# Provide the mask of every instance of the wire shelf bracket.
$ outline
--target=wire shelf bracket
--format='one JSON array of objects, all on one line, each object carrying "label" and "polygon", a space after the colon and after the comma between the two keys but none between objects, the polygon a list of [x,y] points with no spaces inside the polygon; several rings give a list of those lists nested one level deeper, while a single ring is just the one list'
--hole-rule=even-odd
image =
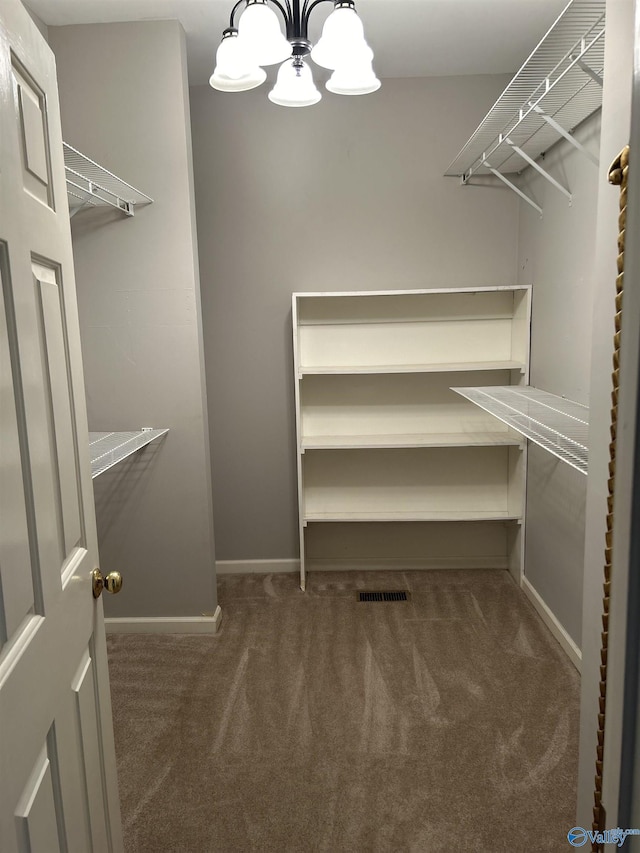
[{"label": "wire shelf bracket", "polygon": [[127,216],[134,216],[135,207],[152,203],[153,199],[107,170],[67,143],[63,142],[64,157],[69,208],[71,218],[87,206],[109,206],[119,210]]},{"label": "wire shelf bracket", "polygon": [[462,185],[470,184],[474,177],[493,175],[507,185],[542,215],[542,208],[505,175],[519,174],[528,167],[533,167],[571,202],[571,192],[540,165],[539,160],[562,137],[598,166],[598,159],[574,137],[572,131],[601,107],[604,59],[605,12],[606,0],[571,0],[517,73],[478,127],[445,172],[445,176],[459,176]]},{"label": "wire shelf bracket", "polygon": [[525,437],[582,473],[588,474],[588,450],[589,408],[583,405],[530,386],[489,386],[485,387],[455,387],[451,389],[489,413]]},{"label": "wire shelf bracket", "polygon": [[513,150],[517,153],[531,166],[568,198],[571,204],[572,196],[569,190],[552,176],[538,163],[532,158],[521,148],[514,143],[508,136],[505,141],[511,146]]},{"label": "wire shelf bracket", "polygon": [[543,209],[514,183],[496,169],[495,169],[485,160],[485,164],[492,174],[504,183],[518,195],[527,203],[539,212],[539,213],[542,218]]},{"label": "wire shelf bracket", "polygon": [[137,451],[169,432],[168,428],[159,429],[143,428],[141,430],[124,432],[89,432],[89,446],[91,465],[91,477],[95,478]]},{"label": "wire shelf bracket", "polygon": [[558,133],[578,150],[586,156],[594,165],[599,166],[599,159],[585,148],[574,136],[563,128],[549,115],[544,112],[541,107],[537,105],[532,108],[540,117]]}]

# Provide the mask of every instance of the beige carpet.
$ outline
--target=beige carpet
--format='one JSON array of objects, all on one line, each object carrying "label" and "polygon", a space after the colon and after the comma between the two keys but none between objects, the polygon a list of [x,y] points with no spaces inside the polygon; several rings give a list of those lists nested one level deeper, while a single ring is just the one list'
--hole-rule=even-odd
[{"label": "beige carpet", "polygon": [[[509,576],[502,571],[311,573],[307,594],[300,593],[295,575],[224,576],[219,579],[219,598],[225,616],[219,636],[112,635],[109,641],[115,732],[127,853],[234,853],[238,851],[289,853],[520,853],[569,850],[566,833],[574,825],[579,689],[579,676]],[[411,602],[357,603],[355,589],[410,589]]]}]

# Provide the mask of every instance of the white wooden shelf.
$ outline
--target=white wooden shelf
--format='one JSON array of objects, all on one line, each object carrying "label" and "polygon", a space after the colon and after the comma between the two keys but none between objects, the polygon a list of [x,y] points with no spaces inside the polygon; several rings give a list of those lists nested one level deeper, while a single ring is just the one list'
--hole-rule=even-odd
[{"label": "white wooden shelf", "polygon": [[430,373],[480,371],[517,370],[523,374],[527,367],[523,362],[511,360],[503,361],[425,363],[421,364],[405,364],[337,365],[301,365],[299,369],[299,376],[310,375],[346,375],[379,374]]},{"label": "white wooden shelf", "polygon": [[116,432],[89,432],[89,443],[92,477],[94,479],[135,452],[141,449],[153,441],[168,433],[169,429],[143,429],[138,431]]},{"label": "white wooden shelf", "polygon": [[374,449],[462,447],[469,446],[479,447],[486,446],[522,446],[523,440],[517,433],[505,431],[496,432],[412,434],[360,435],[329,435],[303,436],[301,442],[302,452],[313,450],[334,449]]},{"label": "white wooden shelf", "polygon": [[128,216],[133,216],[137,206],[149,204],[154,200],[147,195],[121,179],[70,145],[63,142],[64,157],[68,198],[71,217],[87,206],[107,206],[115,208]]},{"label": "white wooden shelf", "polygon": [[[526,286],[496,287],[399,291],[293,293],[292,304],[301,570],[301,587],[305,587],[306,560],[336,561],[341,565],[378,556],[382,546],[386,559],[417,561],[432,566],[508,565],[518,580],[522,563],[522,524],[527,442],[518,434],[451,390],[451,386],[515,386],[528,380],[531,288]],[[377,523],[384,523],[389,536],[383,546],[374,530]]]},{"label": "white wooden shelf", "polygon": [[339,447],[344,438],[344,445],[357,444],[360,436],[363,444],[387,443],[391,446],[460,443],[494,443],[488,434],[509,434],[509,430],[489,415],[451,391],[451,386],[473,386],[505,385],[522,375],[509,370],[387,374],[309,375],[299,380],[300,426],[301,443],[303,452],[308,442],[330,444],[335,436]]},{"label": "white wooden shelf", "polygon": [[474,388],[456,388],[452,389],[550,453],[584,474],[588,474],[588,447],[589,413],[588,407],[530,386],[516,387],[491,386]]},{"label": "white wooden shelf", "polygon": [[469,183],[474,177],[495,175],[541,213],[541,208],[507,177],[532,166],[570,200],[570,190],[546,172],[539,158],[563,137],[596,164],[598,159],[577,141],[571,133],[577,126],[601,107],[604,63],[605,0],[571,0],[520,69],[448,168],[445,175],[461,177],[463,185]]},{"label": "white wooden shelf", "polygon": [[[299,300],[299,314],[296,321],[302,325],[318,324],[325,325],[359,323],[383,323],[430,321],[439,323],[455,316],[459,319],[473,320],[484,319],[510,319],[513,314],[512,298],[515,290],[527,288],[503,285],[494,287],[460,288],[433,288],[417,290],[367,290],[333,292],[317,291],[294,294]],[[470,293],[474,299],[469,300]]]},{"label": "white wooden shelf", "polygon": [[379,512],[354,512],[310,513],[305,516],[305,522],[399,522],[460,522],[521,520],[521,515],[504,511],[454,511],[402,512],[383,511]]},{"label": "white wooden shelf", "polygon": [[522,513],[521,495],[517,484],[517,473],[522,467],[520,447],[505,446],[449,446],[445,447],[329,449],[304,453],[302,468],[304,498],[302,514],[305,519],[386,520],[395,519],[418,520],[458,520],[500,518],[519,518]]}]

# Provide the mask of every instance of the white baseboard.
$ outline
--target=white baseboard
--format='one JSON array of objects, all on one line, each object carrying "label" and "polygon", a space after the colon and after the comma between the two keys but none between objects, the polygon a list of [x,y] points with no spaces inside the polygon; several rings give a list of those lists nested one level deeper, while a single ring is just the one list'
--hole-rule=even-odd
[{"label": "white baseboard", "polygon": [[[344,560],[338,559],[319,559],[307,558],[306,567],[308,571],[338,571],[397,570],[406,571],[428,569],[508,569],[508,559],[503,555],[482,557],[475,556],[404,558],[357,558]],[[216,571],[217,575],[238,574],[299,573],[300,563],[299,559],[257,560],[224,560],[216,561]]]},{"label": "white baseboard", "polygon": [[566,653],[571,661],[579,672],[581,671],[582,652],[561,624],[555,615],[548,606],[526,577],[523,576],[521,582],[521,588],[555,638]]},{"label": "white baseboard", "polygon": [[472,569],[508,569],[507,557],[503,556],[475,557],[460,556],[454,557],[388,558],[366,558],[342,560],[334,559],[307,559],[306,564],[307,571],[406,571],[432,570]]},{"label": "white baseboard", "polygon": [[300,561],[297,559],[259,559],[255,560],[216,560],[216,572],[218,575],[227,574],[265,574],[286,572],[295,573],[299,572],[300,568]]},{"label": "white baseboard", "polygon": [[215,634],[219,629],[222,618],[222,611],[219,604],[212,615],[188,617],[139,617],[105,618],[105,626],[107,634],[120,633],[178,633],[182,634],[203,633]]}]

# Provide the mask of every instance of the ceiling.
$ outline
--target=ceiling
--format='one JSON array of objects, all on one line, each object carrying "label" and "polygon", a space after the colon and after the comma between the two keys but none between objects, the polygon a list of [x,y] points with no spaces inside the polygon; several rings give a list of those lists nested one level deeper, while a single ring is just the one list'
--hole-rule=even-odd
[{"label": "ceiling", "polygon": [[[379,77],[417,77],[441,75],[487,74],[516,72],[566,4],[568,0],[357,0],[357,9],[364,23],[366,36],[375,54],[374,67]],[[26,0],[26,4],[49,26],[77,24],[166,19],[179,19],[186,32],[190,84],[206,84],[215,64],[215,52],[234,0]],[[323,3],[312,13],[310,38],[317,39],[321,25],[331,8],[330,3]]]}]

